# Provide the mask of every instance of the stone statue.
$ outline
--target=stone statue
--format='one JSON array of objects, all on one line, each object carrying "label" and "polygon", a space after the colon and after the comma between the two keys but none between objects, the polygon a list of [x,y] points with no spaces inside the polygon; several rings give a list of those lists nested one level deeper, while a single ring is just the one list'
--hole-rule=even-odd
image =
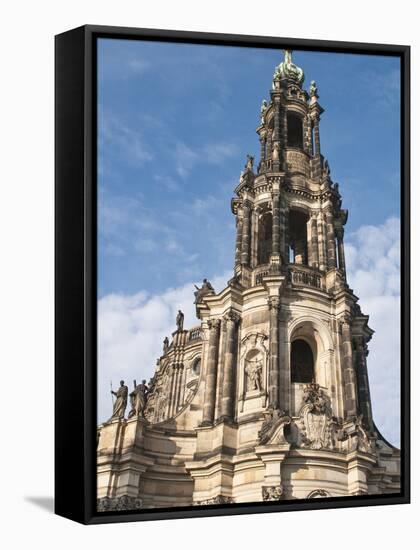
[{"label": "stone statue", "polygon": [[268,103],[266,99],[263,99],[260,112],[261,116],[261,123],[264,123],[265,121],[265,114],[268,108]]},{"label": "stone statue", "polygon": [[309,93],[311,97],[318,97],[318,89],[314,80],[313,79],[310,83],[310,86]]},{"label": "stone statue", "polygon": [[183,331],[184,317],[184,315],[182,311],[178,309],[178,313],[176,319],[177,330],[179,331]]},{"label": "stone statue", "polygon": [[135,380],[134,382],[135,389],[130,394],[131,410],[128,416],[130,418],[134,416],[140,416],[144,417],[144,413],[146,405],[147,398],[148,392],[148,387],[146,384],[146,380],[142,380],[142,384],[136,385]]},{"label": "stone statue", "polygon": [[247,383],[248,390],[257,390],[261,391],[262,387],[261,382],[262,367],[262,363],[260,361],[254,364],[250,363],[246,366],[245,371],[246,371],[248,384]]},{"label": "stone statue", "polygon": [[165,354],[167,351],[169,347],[169,340],[167,336],[166,336],[163,341],[163,353]]},{"label": "stone statue", "polygon": [[245,170],[248,171],[253,171],[253,167],[254,157],[250,155],[247,155],[247,161],[245,166]]},{"label": "stone statue", "polygon": [[276,142],[273,144],[272,155],[272,160],[274,161],[278,161],[279,159],[279,144],[280,143]]},{"label": "stone statue", "polygon": [[215,294],[214,289],[209,281],[205,278],[203,281],[202,287],[200,288],[195,285],[194,285],[197,290],[194,294],[195,298],[195,304],[197,304],[201,302],[203,297],[206,295],[211,294]]},{"label": "stone statue", "polygon": [[128,388],[125,384],[123,379],[122,381],[121,379],[119,388],[116,392],[111,389],[111,394],[117,397],[113,406],[113,411],[112,415],[111,420],[116,419],[120,419],[124,418],[125,411],[127,406]]},{"label": "stone statue", "polygon": [[320,388],[319,384],[313,382],[306,385],[304,389],[303,400],[305,404],[309,405],[309,411],[318,414],[325,414],[329,412],[328,402],[323,392]]}]

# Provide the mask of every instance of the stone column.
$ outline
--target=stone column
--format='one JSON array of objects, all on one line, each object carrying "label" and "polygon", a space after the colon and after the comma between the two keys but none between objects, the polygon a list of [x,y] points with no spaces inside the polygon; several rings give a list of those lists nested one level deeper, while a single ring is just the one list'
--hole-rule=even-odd
[{"label": "stone column", "polygon": [[177,365],[178,374],[177,379],[177,388],[176,403],[174,413],[176,414],[181,406],[182,406],[182,392],[184,385],[183,381],[184,367],[182,363],[181,363]]},{"label": "stone column", "polygon": [[353,361],[352,348],[351,319],[349,315],[345,315],[341,321],[342,349],[342,356],[344,387],[344,406],[345,416],[349,417],[357,415],[357,402],[356,379]]},{"label": "stone column", "polygon": [[249,265],[249,260],[250,238],[250,225],[251,205],[248,200],[244,200],[243,207],[243,216],[242,239],[242,246],[241,261],[242,265]]},{"label": "stone column", "polygon": [[[266,157],[265,155],[266,161],[271,161],[272,155],[272,132],[269,128],[267,131],[266,142]],[[266,166],[270,167],[270,163],[266,163]]]},{"label": "stone column", "polygon": [[226,353],[226,319],[222,317],[220,328],[219,346],[218,355],[218,370],[216,388],[216,394],[215,417],[214,415],[215,420],[219,419],[221,415],[221,408],[223,387],[224,369],[224,365]]},{"label": "stone column", "polygon": [[314,117],[314,130],[313,134],[314,138],[313,149],[314,155],[316,156],[320,155],[320,142],[319,121],[319,116]]},{"label": "stone column", "polygon": [[303,122],[304,124],[304,149],[306,153],[311,154],[312,154],[311,133],[311,127],[312,123],[311,120],[310,115],[306,115]]},{"label": "stone column", "polygon": [[328,269],[332,269],[337,267],[336,248],[335,236],[335,232],[333,223],[333,219],[332,208],[330,204],[326,212],[326,218],[327,240],[327,265]]},{"label": "stone column", "polygon": [[313,212],[311,214],[309,225],[310,223],[310,241],[308,244],[308,248],[311,252],[311,260],[310,264],[312,267],[319,268],[319,261],[318,238],[318,230],[316,214],[317,213]]},{"label": "stone column", "polygon": [[260,134],[260,172],[264,172],[265,171],[266,151],[266,135],[265,131]]},{"label": "stone column", "polygon": [[279,141],[280,137],[280,107],[279,98],[278,96],[274,98],[274,141]]},{"label": "stone column", "polygon": [[211,425],[214,420],[216,393],[217,371],[219,340],[220,336],[220,319],[212,319],[208,321],[208,323],[210,329],[207,361],[206,370],[206,375],[203,414],[203,425]]},{"label": "stone column", "polygon": [[[279,99],[277,96],[274,100],[274,140],[273,138],[274,143],[279,143],[280,135],[280,108]],[[280,163],[278,158],[277,160],[273,159],[273,171],[278,172],[280,167]]]},{"label": "stone column", "polygon": [[326,268],[326,249],[325,228],[324,215],[321,211],[318,215],[317,225],[318,227],[318,240],[319,262],[319,267],[323,272]]},{"label": "stone column", "polygon": [[242,246],[242,238],[243,226],[242,213],[238,212],[236,216],[236,232],[235,255],[235,268],[240,266],[241,262]]},{"label": "stone column", "polygon": [[268,303],[270,314],[270,338],[269,351],[270,355],[268,385],[269,403],[269,407],[275,409],[279,408],[279,321],[280,299],[276,296],[272,296],[268,298]]},{"label": "stone column", "polygon": [[373,430],[373,419],[368,374],[366,358],[368,354],[367,344],[365,338],[362,336],[358,336],[354,338],[356,347],[356,367],[359,405],[364,421],[369,428],[369,429]]},{"label": "stone column", "polygon": [[280,245],[279,241],[280,233],[280,211],[279,206],[280,200],[279,193],[275,192],[272,196],[272,256],[279,256],[280,252]]},{"label": "stone column", "polygon": [[279,246],[280,250],[281,264],[284,265],[288,263],[287,235],[286,236],[287,231],[286,227],[287,219],[287,208],[283,200],[280,208],[279,225],[280,244]]},{"label": "stone column", "polygon": [[232,311],[226,315],[226,346],[222,394],[221,413],[221,417],[230,421],[232,421],[234,416],[235,381],[235,363],[236,341],[236,329],[239,319],[239,317]]},{"label": "stone column", "polygon": [[250,267],[255,268],[258,264],[258,259],[259,237],[258,233],[259,227],[259,211],[258,207],[251,210],[251,218],[250,231],[251,235],[250,256]]},{"label": "stone column", "polygon": [[171,365],[170,376],[170,390],[168,396],[167,412],[166,415],[168,418],[172,417],[173,413],[175,400],[176,378],[176,365],[175,363]]},{"label": "stone column", "polygon": [[291,388],[290,365],[290,344],[288,334],[288,315],[284,308],[279,311],[279,409],[286,411],[290,411],[291,407]]},{"label": "stone column", "polygon": [[344,228],[340,228],[337,232],[338,252],[338,258],[339,268],[345,276],[346,272],[345,256],[344,247],[344,240],[343,242],[344,234]]},{"label": "stone column", "polygon": [[286,152],[288,128],[287,125],[287,111],[284,107],[281,111],[281,140],[280,155],[281,165],[285,171]]}]

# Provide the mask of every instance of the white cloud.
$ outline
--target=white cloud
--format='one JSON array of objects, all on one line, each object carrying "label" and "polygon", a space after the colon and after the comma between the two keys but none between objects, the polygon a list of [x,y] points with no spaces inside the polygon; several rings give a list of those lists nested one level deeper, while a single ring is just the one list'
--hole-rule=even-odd
[{"label": "white cloud", "polygon": [[175,147],[176,168],[177,172],[181,177],[187,177],[192,170],[194,166],[199,160],[199,155],[183,142],[178,142]]},{"label": "white cloud", "polygon": [[202,153],[207,161],[212,164],[217,164],[224,161],[224,160],[232,157],[238,153],[238,149],[236,145],[228,143],[216,143],[212,144],[209,144],[204,147]]},{"label": "white cloud", "polygon": [[[178,308],[185,313],[185,328],[191,328],[200,324],[195,315],[194,296],[194,283],[192,282],[177,288],[169,289],[159,295],[150,295],[144,291],[132,295],[110,294],[99,300],[98,305],[98,422],[105,421],[111,414],[112,406],[110,392],[110,380],[115,387],[120,379],[124,379],[130,388],[133,380],[148,379],[154,374],[156,361],[162,352],[162,343],[165,336],[169,336],[176,329],[175,320]],[[231,272],[211,279],[213,285],[218,292],[225,287]]]},{"label": "white cloud", "polygon": [[148,145],[137,128],[133,129],[116,116],[102,113],[100,117],[99,134],[100,138],[99,143],[99,154],[101,154],[101,148],[106,144],[107,148],[111,147],[113,152],[121,156],[124,160],[136,165],[141,165],[153,159],[153,155]]},{"label": "white cloud", "polygon": [[379,430],[392,444],[399,445],[400,405],[400,219],[393,217],[380,226],[363,226],[349,236],[346,248],[348,282],[359,298],[362,311],[370,316],[369,324],[375,332],[369,345],[368,367],[374,418]]},{"label": "white cloud", "polygon": [[200,163],[215,164],[219,164],[236,155],[238,151],[236,144],[226,143],[209,143],[201,147],[194,149],[183,142],[178,141],[175,146],[174,149],[176,168],[178,175],[184,178],[188,176],[196,165]]}]

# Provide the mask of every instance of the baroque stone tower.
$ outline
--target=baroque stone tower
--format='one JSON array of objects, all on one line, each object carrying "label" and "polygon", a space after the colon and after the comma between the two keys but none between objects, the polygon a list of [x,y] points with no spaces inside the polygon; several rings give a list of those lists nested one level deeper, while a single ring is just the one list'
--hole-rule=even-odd
[{"label": "baroque stone tower", "polygon": [[98,426],[98,510],[306,498],[399,492],[400,481],[400,452],[384,440],[373,422],[367,366],[367,345],[373,334],[353,292],[347,285],[343,236],[348,211],[344,210],[338,184],[332,182],[328,162],[321,153],[320,126],[321,108],[316,84],[312,81],[308,92],[303,89],[304,71],[292,63],[291,52],[286,50],[284,60],[276,68],[269,100],[262,103],[259,127],[260,161],[255,169],[253,157],[249,156],[232,200],[232,211],[236,219],[235,273],[225,289],[217,294],[206,280],[195,294],[198,326],[184,331],[182,313],[177,320],[177,329],[166,342],[148,389],[143,383],[132,392],[129,419],[123,418],[128,390],[119,393],[120,406],[109,421]]}]

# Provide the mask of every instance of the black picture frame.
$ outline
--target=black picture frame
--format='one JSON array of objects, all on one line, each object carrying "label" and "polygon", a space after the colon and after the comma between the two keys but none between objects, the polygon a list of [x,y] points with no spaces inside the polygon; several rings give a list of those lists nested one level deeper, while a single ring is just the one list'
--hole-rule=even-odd
[{"label": "black picture frame", "polygon": [[[55,39],[55,116],[56,120],[55,177],[55,439],[55,512],[64,517],[87,524],[274,512],[283,511],[410,503],[410,158],[410,46],[190,32],[86,25],[57,35]],[[402,483],[401,494],[331,498],[316,500],[199,506],[129,512],[96,512],[96,413],[97,407],[96,384],[96,256],[97,250],[96,177],[96,43],[98,38],[115,38],[261,48],[290,48],[301,50],[399,56],[401,60],[401,249],[401,466]]]}]

